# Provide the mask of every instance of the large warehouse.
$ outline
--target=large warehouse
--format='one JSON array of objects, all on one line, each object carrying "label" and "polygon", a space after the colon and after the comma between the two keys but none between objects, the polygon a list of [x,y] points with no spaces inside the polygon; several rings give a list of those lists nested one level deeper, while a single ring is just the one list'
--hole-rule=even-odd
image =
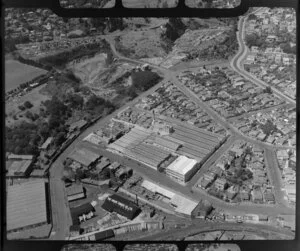
[{"label": "large warehouse", "polygon": [[174,180],[179,183],[184,184],[191,178],[197,170],[198,165],[196,160],[188,158],[185,156],[180,156],[174,160],[166,169],[166,175]]},{"label": "large warehouse", "polygon": [[47,200],[45,183],[43,179],[41,179],[7,187],[7,231],[10,232],[25,229],[32,228],[43,224],[47,224],[48,220],[47,205],[46,198]]}]

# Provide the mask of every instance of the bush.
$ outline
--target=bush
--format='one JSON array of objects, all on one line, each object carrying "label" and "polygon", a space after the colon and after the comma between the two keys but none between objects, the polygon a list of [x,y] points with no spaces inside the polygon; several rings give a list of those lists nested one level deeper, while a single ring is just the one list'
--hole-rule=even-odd
[{"label": "bush", "polygon": [[25,106],[21,105],[19,105],[18,108],[22,111],[24,111],[26,109]]},{"label": "bush", "polygon": [[31,102],[27,101],[26,102],[25,101],[23,105],[28,109],[32,108],[33,106]]}]

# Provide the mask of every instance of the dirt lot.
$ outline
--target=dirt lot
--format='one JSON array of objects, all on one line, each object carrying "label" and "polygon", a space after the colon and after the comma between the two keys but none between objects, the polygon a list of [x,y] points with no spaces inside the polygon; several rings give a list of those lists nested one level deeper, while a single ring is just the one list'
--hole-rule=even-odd
[{"label": "dirt lot", "polygon": [[106,62],[107,54],[103,53],[100,53],[91,58],[82,61],[77,63],[71,63],[67,66],[74,72],[75,75],[81,79],[84,84],[90,84],[94,82],[96,78],[100,75],[106,70],[107,70]]},{"label": "dirt lot", "polygon": [[47,74],[47,71],[42,69],[21,63],[18,61],[10,59],[6,60],[5,61],[5,90],[6,92],[16,88],[21,84],[31,80],[43,74]]}]

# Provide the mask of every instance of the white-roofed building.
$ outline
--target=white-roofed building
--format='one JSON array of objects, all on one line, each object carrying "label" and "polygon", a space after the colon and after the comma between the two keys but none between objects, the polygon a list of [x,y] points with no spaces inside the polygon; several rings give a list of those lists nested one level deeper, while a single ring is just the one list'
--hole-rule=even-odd
[{"label": "white-roofed building", "polygon": [[197,170],[198,166],[198,162],[194,159],[187,158],[186,156],[180,156],[174,160],[166,169],[166,175],[174,180],[179,183],[184,184],[194,175]]},{"label": "white-roofed building", "polygon": [[170,204],[174,207],[176,212],[179,213],[181,213],[187,215],[192,215],[192,213],[197,206],[198,204],[198,202],[192,200],[182,196],[175,194],[172,198]]},{"label": "white-roofed building", "polygon": [[175,193],[171,192],[171,191],[160,186],[147,180],[144,180],[141,184],[141,186],[152,192],[157,193],[166,197],[170,199],[172,199],[175,195]]}]

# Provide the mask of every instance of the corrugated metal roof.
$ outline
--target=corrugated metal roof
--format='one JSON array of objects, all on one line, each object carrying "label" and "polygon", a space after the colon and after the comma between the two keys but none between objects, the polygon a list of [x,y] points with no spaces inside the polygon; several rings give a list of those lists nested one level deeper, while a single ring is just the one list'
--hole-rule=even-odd
[{"label": "corrugated metal roof", "polygon": [[34,180],[19,185],[7,186],[7,231],[20,228],[40,223],[46,222],[47,220],[46,199],[45,184],[44,180]]},{"label": "corrugated metal roof", "polygon": [[170,149],[173,151],[176,151],[178,149],[181,144],[176,143],[165,138],[161,137],[155,137],[154,142],[159,145]]},{"label": "corrugated metal roof", "polygon": [[80,148],[82,149],[77,149],[72,152],[69,156],[69,158],[74,160],[77,162],[86,166],[88,166],[93,162],[97,160],[100,156],[100,155],[88,150],[84,148]]}]

